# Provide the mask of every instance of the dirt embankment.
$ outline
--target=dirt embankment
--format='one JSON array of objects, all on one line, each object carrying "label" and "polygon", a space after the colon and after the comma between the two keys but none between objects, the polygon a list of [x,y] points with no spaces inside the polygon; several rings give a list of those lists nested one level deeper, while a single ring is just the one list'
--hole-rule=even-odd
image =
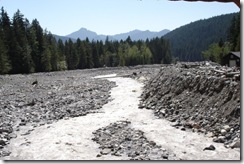
[{"label": "dirt embankment", "polygon": [[159,74],[152,78],[144,88],[144,91],[141,97],[140,108],[145,108],[153,110],[155,115],[160,118],[166,118],[171,121],[175,122],[174,126],[182,130],[192,129],[192,131],[197,132],[205,133],[207,136],[212,137],[214,142],[224,143],[225,147],[240,147],[240,97],[241,93],[240,86],[240,71],[235,68],[228,68],[224,67],[207,65],[204,63],[196,64],[180,64],[173,66],[163,67],[159,73]]}]

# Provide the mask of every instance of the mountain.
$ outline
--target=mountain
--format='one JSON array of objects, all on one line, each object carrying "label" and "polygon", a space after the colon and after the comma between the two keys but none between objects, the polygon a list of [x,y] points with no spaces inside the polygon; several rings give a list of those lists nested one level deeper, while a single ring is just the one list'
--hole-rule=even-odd
[{"label": "mountain", "polygon": [[135,41],[140,40],[146,40],[147,38],[150,39],[157,37],[161,37],[171,31],[166,29],[158,32],[152,32],[148,30],[144,31],[139,30],[135,30],[125,33],[118,34],[114,35],[99,35],[95,32],[89,30],[85,28],[82,28],[70,34],[65,36],[63,39],[68,38],[72,38],[76,40],[76,39],[80,38],[81,40],[85,40],[87,37],[90,41],[93,40],[100,40],[105,41],[108,36],[109,41],[110,40],[116,40],[120,41],[121,40],[126,40],[130,35],[131,40]]},{"label": "mountain", "polygon": [[98,36],[97,33],[86,29],[87,28],[83,28],[79,29],[79,30],[72,33],[66,36],[67,37],[76,39],[81,38],[79,39],[84,40],[85,40],[88,36],[89,40],[93,40],[92,39],[97,37]]},{"label": "mountain", "polygon": [[115,38],[117,40],[126,40],[130,35],[131,40],[135,41],[140,40],[153,39],[151,38],[161,37],[168,33],[169,32],[171,31],[164,29],[166,30],[163,30],[159,32],[152,32],[148,30],[144,31],[138,30],[134,30],[126,33],[118,34],[111,37]]},{"label": "mountain", "polygon": [[211,18],[199,20],[180,27],[172,31],[167,30],[163,30],[158,32],[152,32],[148,30],[144,31],[139,30],[135,30],[125,33],[107,36],[108,35],[99,35],[96,33],[83,28],[64,37],[60,37],[64,40],[68,38],[73,38],[74,41],[79,37],[82,41],[88,37],[90,41],[95,40],[100,40],[105,41],[108,36],[108,40],[126,40],[129,36],[133,41],[150,39],[163,36],[164,39],[168,39],[170,42],[172,55],[178,60],[183,61],[199,61],[203,60],[202,51],[207,50],[209,46],[213,43],[217,43],[221,40],[225,41],[227,40],[228,30],[231,24],[232,19],[240,13],[231,13],[233,14],[228,14],[217,16]]},{"label": "mountain", "polygon": [[170,40],[171,45],[171,51],[172,55],[182,61],[198,61],[203,60],[202,54],[201,54],[204,50],[208,49],[208,46],[213,43],[217,43],[221,40],[226,41],[227,40],[228,30],[231,24],[233,17],[238,15],[238,13],[234,13],[230,14],[227,14],[213,17],[208,19],[200,20],[191,23],[180,27],[168,33],[163,37]]}]

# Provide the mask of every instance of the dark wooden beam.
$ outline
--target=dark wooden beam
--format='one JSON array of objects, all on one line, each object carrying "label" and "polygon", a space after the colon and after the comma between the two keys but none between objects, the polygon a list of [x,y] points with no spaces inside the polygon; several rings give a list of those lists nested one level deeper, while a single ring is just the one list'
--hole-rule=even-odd
[{"label": "dark wooden beam", "polygon": [[[234,2],[240,9],[240,0],[184,0],[183,1],[194,2],[198,1],[209,2],[215,2],[213,1],[217,2],[220,2],[225,3]],[[172,1],[182,1],[182,0],[169,0]]]}]

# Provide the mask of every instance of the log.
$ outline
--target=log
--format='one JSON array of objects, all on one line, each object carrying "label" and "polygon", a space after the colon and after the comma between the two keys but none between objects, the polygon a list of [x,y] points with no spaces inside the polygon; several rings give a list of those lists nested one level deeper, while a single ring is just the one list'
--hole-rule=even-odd
[{"label": "log", "polygon": [[227,72],[223,71],[214,69],[213,71],[221,74],[225,74]]},{"label": "log", "polygon": [[227,74],[226,72],[226,77],[234,77],[235,75],[239,75],[241,73],[239,72],[228,72]]}]

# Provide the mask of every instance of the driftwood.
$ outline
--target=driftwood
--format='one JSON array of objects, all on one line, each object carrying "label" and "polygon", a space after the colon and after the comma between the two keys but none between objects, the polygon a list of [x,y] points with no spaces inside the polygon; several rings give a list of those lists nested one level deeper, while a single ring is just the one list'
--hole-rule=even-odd
[{"label": "driftwood", "polygon": [[226,71],[218,70],[214,69],[213,71],[223,75],[226,77],[230,78],[235,77],[236,79],[240,79],[240,72],[239,71],[235,72],[227,72],[227,69]]},{"label": "driftwood", "polygon": [[226,72],[226,77],[234,77],[236,75],[240,75],[240,72],[228,72],[227,74]]},{"label": "driftwood", "polygon": [[213,71],[221,74],[225,74],[227,72],[223,71],[214,69]]}]

